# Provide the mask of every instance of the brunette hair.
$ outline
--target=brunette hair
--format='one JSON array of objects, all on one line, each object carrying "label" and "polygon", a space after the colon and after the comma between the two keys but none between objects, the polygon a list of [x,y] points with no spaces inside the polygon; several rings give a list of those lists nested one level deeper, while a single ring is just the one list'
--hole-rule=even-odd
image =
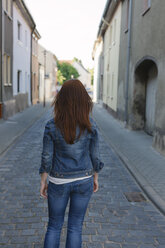
[{"label": "brunette hair", "polygon": [[80,131],[78,136],[78,140],[79,139],[81,135],[85,130],[86,128],[90,133],[91,131],[91,124],[89,119],[89,115],[92,110],[93,106],[92,100],[90,96],[88,94],[84,86],[79,80],[75,79],[73,79],[65,81],[60,90],[57,94],[52,104],[54,108],[54,118],[56,126],[59,128],[64,137],[65,141],[69,144],[73,144],[76,137],[76,128],[78,124]]}]

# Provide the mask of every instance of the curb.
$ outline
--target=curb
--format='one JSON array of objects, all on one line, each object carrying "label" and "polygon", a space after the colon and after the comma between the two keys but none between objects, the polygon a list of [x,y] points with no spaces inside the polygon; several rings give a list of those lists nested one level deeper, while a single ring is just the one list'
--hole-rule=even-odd
[{"label": "curb", "polygon": [[146,180],[137,170],[137,169],[132,167],[130,163],[128,158],[121,152],[117,149],[115,145],[108,139],[104,133],[103,129],[99,126],[99,124],[96,119],[97,118],[94,118],[99,127],[100,130],[104,138],[109,146],[118,156],[125,166],[126,168],[133,177],[137,183],[144,192],[146,195],[160,212],[164,215],[165,215],[165,201],[161,199],[161,198],[158,194],[149,184]]}]

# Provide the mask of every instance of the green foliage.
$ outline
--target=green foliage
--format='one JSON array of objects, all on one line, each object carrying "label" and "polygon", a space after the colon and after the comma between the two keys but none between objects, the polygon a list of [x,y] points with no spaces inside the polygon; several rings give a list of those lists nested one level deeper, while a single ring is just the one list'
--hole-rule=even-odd
[{"label": "green foliage", "polygon": [[61,71],[59,69],[57,72],[57,80],[60,84],[61,86],[65,80],[66,80],[64,76],[63,76]]},{"label": "green foliage", "polygon": [[78,78],[80,76],[78,72],[73,66],[68,63],[65,62],[61,63],[58,62],[57,64],[58,70],[57,75],[59,75],[59,79],[58,80],[60,84],[64,84],[62,83],[66,80],[68,80],[72,78]]}]

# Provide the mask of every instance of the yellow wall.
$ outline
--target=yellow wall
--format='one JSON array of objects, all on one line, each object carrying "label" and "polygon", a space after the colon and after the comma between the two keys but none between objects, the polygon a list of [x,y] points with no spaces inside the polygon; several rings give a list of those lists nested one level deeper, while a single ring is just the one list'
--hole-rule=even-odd
[{"label": "yellow wall", "polygon": [[117,8],[111,21],[110,24],[105,33],[104,40],[104,71],[103,92],[103,102],[106,104],[115,111],[117,110],[117,97],[118,79],[118,75],[119,55],[120,38],[121,18],[121,3],[120,3]]}]

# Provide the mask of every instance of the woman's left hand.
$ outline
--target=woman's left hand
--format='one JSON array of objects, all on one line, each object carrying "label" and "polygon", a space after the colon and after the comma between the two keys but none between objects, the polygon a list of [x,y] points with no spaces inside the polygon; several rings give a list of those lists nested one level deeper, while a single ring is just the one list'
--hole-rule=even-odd
[{"label": "woman's left hand", "polygon": [[42,182],[41,180],[40,192],[40,196],[41,196],[46,199],[49,198],[47,196],[47,192],[48,186],[47,182]]}]

